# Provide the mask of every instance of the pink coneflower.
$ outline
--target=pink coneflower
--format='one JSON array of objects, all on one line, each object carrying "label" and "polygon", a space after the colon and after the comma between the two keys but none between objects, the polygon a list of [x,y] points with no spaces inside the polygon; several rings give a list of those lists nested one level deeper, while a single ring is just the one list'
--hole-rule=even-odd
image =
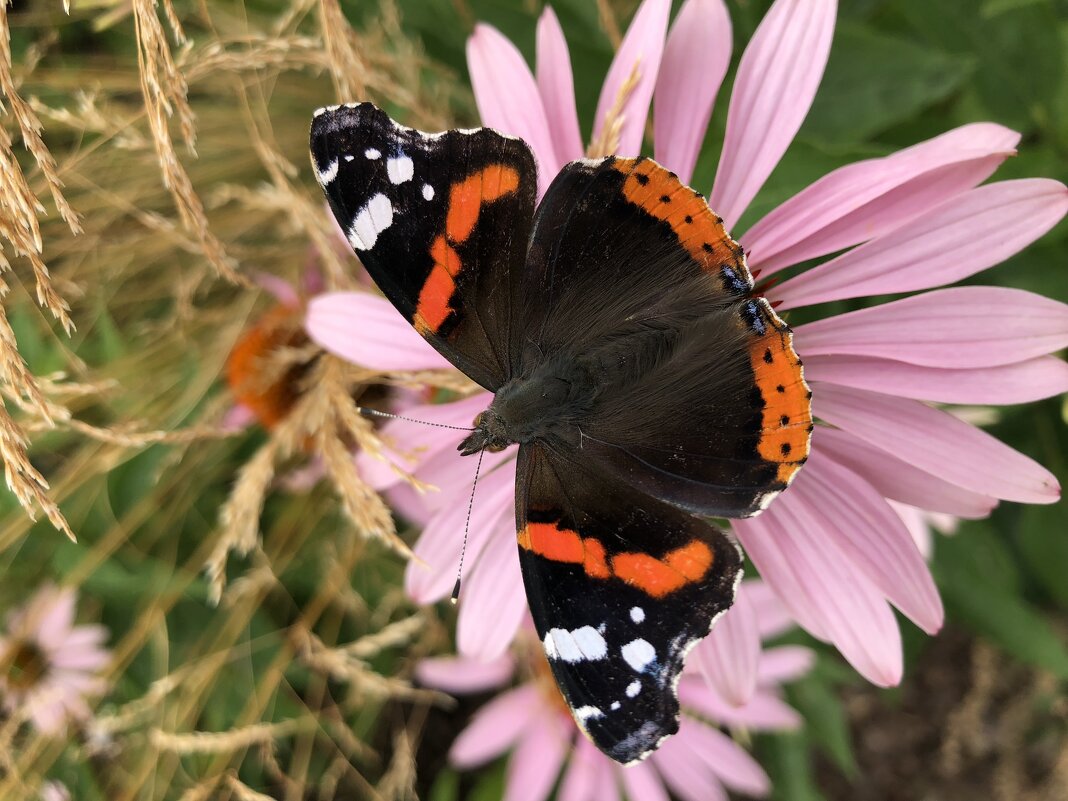
[{"label": "pink coneflower", "polygon": [[72,588],[58,589],[50,585],[41,588],[25,606],[9,614],[5,633],[0,639],[0,696],[6,709],[21,719],[30,720],[41,733],[54,735],[62,733],[68,720],[85,720],[90,714],[87,698],[102,694],[107,684],[97,674],[109,661],[110,655],[103,645],[108,633],[104,627],[97,625],[74,625],[76,594]]},{"label": "pink coneflower", "polygon": [[[1068,345],[1068,306],[1022,290],[969,286],[927,292],[795,327],[794,343],[812,390],[817,425],[809,461],[790,488],[759,517],[733,522],[733,530],[767,583],[801,625],[816,637],[833,643],[864,676],[878,685],[895,685],[903,672],[900,634],[891,604],[930,634],[942,626],[943,608],[929,571],[909,529],[887,501],[962,518],[985,517],[1000,500],[1050,504],[1059,498],[1057,479],[1040,465],[934,404],[1014,404],[1054,395],[1068,390],[1068,365],[1050,354]],[[1044,234],[1068,212],[1068,190],[1055,180],[1025,179],[981,185],[1014,150],[1020,135],[994,123],[974,123],[893,154],[839,168],[775,209],[738,237],[760,282],[788,267],[836,253],[840,254],[762,291],[780,312],[829,301],[926,290],[966,278],[1011,256]],[[689,182],[731,49],[730,21],[722,0],[687,0],[668,34],[669,0],[644,0],[634,18],[603,86],[592,141],[625,157],[639,154],[651,100],[655,158]],[[837,11],[834,0],[776,0],[740,59],[730,104],[724,144],[709,203],[733,228],[784,153],[808,112],[827,61]],[[538,25],[536,77],[510,42],[489,25],[478,25],[468,44],[468,61],[482,121],[530,142],[539,162],[542,191],[564,162],[583,156],[566,42],[550,8]],[[485,455],[491,469],[479,482],[458,632],[461,653],[487,657],[501,654],[520,623],[524,604],[513,537],[512,451]],[[472,470],[455,456],[450,432],[397,421],[384,429],[397,445],[397,463],[441,489],[407,575],[407,590],[418,601],[431,602],[449,593],[460,545]],[[340,335],[353,318],[340,297],[310,309],[309,328],[315,338],[319,314],[329,311],[334,326],[318,340],[358,361],[373,358],[373,340]],[[441,363],[396,314],[382,320],[375,339],[409,349],[409,358]],[[410,410],[408,415],[464,426],[490,402],[484,394],[451,405]],[[749,656],[735,661],[735,689],[752,685],[753,638],[745,625],[726,623]],[[380,464],[382,485],[398,479]],[[746,615],[735,609],[724,620]]]},{"label": "pink coneflower", "polygon": [[803,647],[785,646],[762,651],[755,673],[758,686],[745,706],[734,706],[706,684],[691,664],[680,679],[679,692],[683,709],[679,732],[644,762],[625,768],[602,754],[591,742],[580,736],[569,711],[554,682],[537,637],[530,625],[524,628],[511,651],[487,662],[462,657],[423,660],[416,672],[422,683],[459,695],[503,688],[518,673],[521,683],[504,691],[480,709],[452,746],[448,760],[459,769],[474,768],[511,750],[504,798],[508,800],[543,801],[563,772],[558,798],[562,801],[599,801],[624,797],[637,801],[667,800],[669,791],[688,801],[726,800],[728,790],[752,796],[766,796],[770,787],[768,777],[754,758],[716,726],[756,731],[797,729],[801,718],[780,698],[779,685],[805,674],[812,664],[812,653]]}]

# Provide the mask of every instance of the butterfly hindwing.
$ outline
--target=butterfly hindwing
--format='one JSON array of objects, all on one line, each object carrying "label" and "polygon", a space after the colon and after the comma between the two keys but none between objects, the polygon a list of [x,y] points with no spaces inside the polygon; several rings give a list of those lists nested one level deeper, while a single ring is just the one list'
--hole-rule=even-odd
[{"label": "butterfly hindwing", "polygon": [[539,444],[521,446],[517,474],[517,523],[521,566],[533,620],[558,684],[580,727],[602,751],[623,764],[642,759],[678,728],[679,707],[676,686],[686,652],[709,631],[715,618],[730,606],[741,571],[740,551],[726,536],[713,527],[673,507],[637,493],[625,485],[597,474],[592,465]]},{"label": "butterfly hindwing", "polygon": [[316,112],[311,131],[311,153],[318,180],[347,239],[384,294],[433,346],[476,382],[493,391],[508,378],[512,359],[506,348],[519,299],[519,279],[525,257],[536,196],[536,167],[530,150],[522,141],[485,129],[427,134],[398,124],[369,102],[327,108]]},{"label": "butterfly hindwing", "polygon": [[583,453],[640,490],[703,515],[743,518],[760,510],[786,484],[806,458],[812,423],[808,389],[787,328],[764,299],[752,297],[753,283],[740,247],[730,238],[704,198],[650,159],[608,159],[570,163],[552,184],[538,209],[525,279],[527,295],[538,300],[526,306],[524,366],[564,352],[588,362],[593,381],[604,388],[581,428]]}]

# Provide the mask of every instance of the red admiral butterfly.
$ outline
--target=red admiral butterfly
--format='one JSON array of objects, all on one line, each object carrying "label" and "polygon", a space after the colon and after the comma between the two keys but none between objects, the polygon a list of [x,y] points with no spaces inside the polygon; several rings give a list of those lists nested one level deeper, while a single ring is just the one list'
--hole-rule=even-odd
[{"label": "red admiral butterfly", "polygon": [[535,160],[526,143],[486,128],[427,134],[399,125],[369,102],[318,110],[311,128],[311,152],[319,181],[354,250],[388,299],[443,356],[495,396],[459,449],[466,455],[519,443],[516,491],[518,545],[529,606],[557,682],[579,725],[604,753],[623,764],[644,758],[678,728],[677,684],[685,655],[732,602],[743,564],[737,545],[698,516],[746,517],[757,513],[785,488],[807,458],[812,427],[809,391],[787,327],[763,298],[756,296],[744,254],[700,195],[650,158],[608,158],[572,162],[555,178],[537,209]]}]

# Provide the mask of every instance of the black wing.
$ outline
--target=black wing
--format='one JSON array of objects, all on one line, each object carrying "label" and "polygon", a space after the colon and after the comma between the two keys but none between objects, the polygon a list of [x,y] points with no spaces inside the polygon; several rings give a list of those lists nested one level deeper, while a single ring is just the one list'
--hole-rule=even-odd
[{"label": "black wing", "polygon": [[317,177],[349,242],[383,293],[436,349],[481,386],[494,391],[510,377],[509,333],[519,302],[519,280],[530,235],[536,195],[536,169],[533,155],[523,142],[488,129],[427,134],[399,125],[369,102],[319,109],[311,128],[311,154]]},{"label": "black wing", "polygon": [[786,485],[807,456],[811,426],[810,395],[787,327],[763,298],[753,297],[753,283],[742,252],[702,197],[650,159],[607,159],[570,163],[550,187],[537,212],[525,279],[526,296],[538,299],[527,306],[522,347],[523,371],[554,356],[581,361],[600,390],[591,413],[580,424],[584,458],[641,490],[700,514],[741,518],[755,513]]},{"label": "black wing", "polygon": [[679,707],[676,688],[686,652],[707,633],[716,617],[730,606],[742,571],[739,549],[721,531],[674,507],[638,493],[618,482],[602,480],[586,463],[553,452],[543,444],[521,445],[517,475],[517,522],[521,564],[529,605],[552,670],[579,726],[604,753],[623,764],[642,759],[678,729]]}]

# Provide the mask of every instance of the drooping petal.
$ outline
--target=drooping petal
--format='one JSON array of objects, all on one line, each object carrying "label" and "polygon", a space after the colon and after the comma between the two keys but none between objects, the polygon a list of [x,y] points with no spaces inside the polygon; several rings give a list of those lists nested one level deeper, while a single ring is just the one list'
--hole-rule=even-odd
[{"label": "drooping petal", "polygon": [[467,659],[460,657],[441,657],[421,660],[416,668],[415,675],[421,684],[453,694],[463,695],[482,692],[503,686],[512,676],[516,665],[510,654],[505,654],[495,659],[486,661]]},{"label": "drooping petal", "polygon": [[449,760],[452,765],[459,768],[467,768],[480,765],[506,751],[532,722],[532,718],[537,715],[542,703],[537,686],[525,685],[504,693],[491,700],[476,713],[471,722],[457,738],[450,749]]},{"label": "drooping petal", "polygon": [[[294,308],[300,306],[300,298],[298,292],[288,281],[272,274],[257,271],[254,275],[254,282],[274,297],[280,304]],[[332,213],[329,218],[334,219]]]},{"label": "drooping petal", "polygon": [[746,594],[756,614],[756,620],[760,638],[764,640],[772,638],[784,633],[794,627],[796,623],[777,596],[766,583],[759,579],[744,580],[739,591]]},{"label": "drooping petal", "polygon": [[220,422],[220,427],[226,431],[240,431],[256,422],[257,418],[255,413],[248,407],[242,404],[238,403],[229,408],[224,414]]},{"label": "drooping petal", "polygon": [[806,356],[804,367],[806,380],[829,383],[920,400],[951,404],[992,404],[1001,405],[1025,403],[1068,392],[1068,363],[1056,356],[1044,356],[1016,363],[991,367],[967,369],[949,369],[935,368],[867,356],[833,355]]},{"label": "drooping petal", "polygon": [[567,43],[558,20],[551,7],[547,5],[538,21],[536,44],[537,53],[536,70],[536,79],[546,116],[556,155],[562,164],[582,157],[584,151],[577,113],[571,62]]},{"label": "drooping petal", "polygon": [[818,525],[807,512],[812,503],[798,503],[797,495],[803,492],[803,471],[794,485],[758,517],[734,522],[734,528],[746,551],[759,570],[763,579],[772,587],[802,626],[821,639],[830,640],[856,669],[872,683],[891,687],[899,682],[902,674],[902,655],[900,635],[895,618],[883,596],[831,539],[814,529]]},{"label": "drooping petal", "polygon": [[945,412],[915,401],[828,384],[813,385],[813,413],[865,441],[921,469],[974,492],[1023,503],[1054,503],[1060,498],[1060,487],[1055,477],[1038,463],[977,428]]},{"label": "drooping petal", "polygon": [[358,292],[338,292],[321,295],[309,301],[305,327],[310,338],[328,351],[350,362],[376,370],[416,370],[449,368],[451,364],[428,344],[388,301],[370,293]]},{"label": "drooping petal", "polygon": [[953,198],[919,218],[782,283],[771,293],[784,309],[864,296],[922,290],[952,283],[986,269],[1010,257],[1050,230],[1068,211],[1068,188],[1059,182],[1046,179],[1025,179],[980,186]]},{"label": "drooping petal", "polygon": [[508,765],[503,801],[545,801],[556,782],[568,745],[567,726],[568,722],[554,712],[543,708],[537,715],[534,724],[527,728],[517,745]]},{"label": "drooping petal", "polygon": [[800,490],[792,495],[794,515],[803,507],[807,519],[797,518],[796,523],[829,538],[857,569],[863,573],[885,597],[926,632],[933,635],[941,628],[944,617],[942,603],[929,570],[905,526],[874,488],[850,470],[837,464],[818,451],[813,451],[796,484]]},{"label": "drooping petal", "polygon": [[748,230],[740,239],[748,254],[748,263],[767,277],[783,267],[843,249],[900,227],[950,198],[986,179],[1006,157],[1012,154],[1021,134],[994,123],[975,123],[961,127],[888,156],[854,163],[833,171],[777,207]]},{"label": "drooping petal", "polygon": [[[645,762],[618,769],[628,801],[671,801],[660,777],[654,766],[655,762],[651,760]],[[595,799],[596,795],[590,798]]]},{"label": "drooping petal", "polygon": [[74,619],[76,604],[76,592],[70,588],[49,589],[50,602],[41,605],[42,612],[39,617],[32,615],[27,617],[27,622],[34,626],[38,643],[47,651],[61,647],[70,633]]},{"label": "drooping petal", "polygon": [[687,0],[679,11],[668,36],[654,94],[654,154],[657,161],[677,174],[684,184],[690,184],[717,94],[730,62],[732,47],[732,29],[729,14],[723,0]]},{"label": "drooping petal", "polygon": [[515,540],[514,519],[513,515],[507,519],[507,534],[503,530],[505,520],[500,522],[463,586],[460,599],[461,607],[457,625],[457,648],[462,655],[482,659],[496,658],[508,648],[520,626],[527,610],[527,603],[518,560],[518,547]]},{"label": "drooping petal", "polygon": [[785,152],[808,112],[825,68],[833,34],[837,5],[836,0],[777,0],[764,18],[742,56],[731,97],[724,144],[709,204],[723,219],[727,230],[732,229]]},{"label": "drooping petal", "polygon": [[539,195],[543,193],[563,164],[556,153],[545,110],[537,84],[519,50],[495,28],[484,23],[478,23],[467,44],[467,61],[473,91],[483,125],[522,139],[531,147],[537,160]]},{"label": "drooping petal", "polygon": [[884,497],[922,508],[944,512],[960,517],[972,519],[987,517],[998,501],[991,496],[968,491],[896,457],[847,432],[820,425],[814,433],[813,450],[819,450],[866,480]]},{"label": "drooping petal", "polygon": [[[443,449],[419,467],[418,478],[438,488],[442,501],[452,502],[453,495],[466,500],[470,494],[476,463],[474,459],[463,457],[453,447]],[[513,446],[503,451],[485,453],[482,460],[482,475],[486,476],[499,470],[505,471],[514,479],[516,464],[515,456],[517,448]]]},{"label": "drooping petal", "polygon": [[692,757],[688,750],[675,744],[678,735],[668,740],[652,755],[651,759],[673,794],[684,801],[728,801],[727,793],[714,777],[696,760]]},{"label": "drooping petal", "polygon": [[[444,597],[451,589],[455,580],[454,571],[458,565],[467,515],[466,497],[441,508],[425,529],[414,547],[415,558],[410,561],[406,569],[405,585],[408,595],[418,603],[429,603]],[[466,556],[469,566],[474,567],[482,550],[494,534],[504,529],[506,516],[514,509],[514,483],[507,474],[496,471],[480,480],[476,502],[472,505]],[[508,523],[508,528],[514,536],[514,523]]]},{"label": "drooping petal", "polygon": [[787,645],[768,649],[762,652],[758,670],[758,683],[764,687],[773,686],[789,682],[797,679],[809,672],[814,665],[816,660],[815,652],[803,646]]},{"label": "drooping petal", "polygon": [[933,540],[930,527],[927,523],[923,510],[888,499],[887,502],[905,525],[913,539],[918,549],[925,559],[930,559],[933,552]]},{"label": "drooping petal", "polygon": [[606,119],[616,106],[622,89],[628,84],[636,70],[638,80],[631,88],[622,107],[622,123],[619,133],[619,144],[615,151],[619,156],[630,157],[640,155],[645,126],[663,52],[671,5],[670,0],[644,0],[637,11],[614,59],[602,87],[596,113],[593,136],[594,142],[601,138]]},{"label": "drooping petal", "polygon": [[742,727],[760,731],[789,730],[799,728],[801,724],[801,716],[775,694],[766,690],[758,690],[749,703],[742,707],[734,707],[721,698],[702,679],[684,676],[679,686],[680,700],[685,708],[689,708],[723,725]]},{"label": "drooping petal", "polygon": [[751,796],[764,796],[770,791],[770,779],[752,756],[722,732],[683,715],[680,721],[680,730],[673,742],[694,761],[720,780],[728,789]]},{"label": "drooping petal", "polygon": [[761,650],[760,636],[755,611],[746,593],[739,592],[733,605],[716,624],[711,634],[699,643],[689,658],[695,661],[707,679],[729,703],[740,706],[748,702],[756,688],[757,668]]},{"label": "drooping petal", "polygon": [[566,772],[562,781],[558,796],[558,801],[591,801],[597,797],[598,783],[602,773],[600,763],[605,757],[584,737],[577,740]]},{"label": "drooping petal", "polygon": [[800,355],[844,354],[880,357],[933,367],[962,368],[988,367],[1022,361],[1051,353],[1068,346],[1068,306],[1043,296],[1017,289],[969,286],[939,290],[801,325],[794,329],[794,345]]}]

